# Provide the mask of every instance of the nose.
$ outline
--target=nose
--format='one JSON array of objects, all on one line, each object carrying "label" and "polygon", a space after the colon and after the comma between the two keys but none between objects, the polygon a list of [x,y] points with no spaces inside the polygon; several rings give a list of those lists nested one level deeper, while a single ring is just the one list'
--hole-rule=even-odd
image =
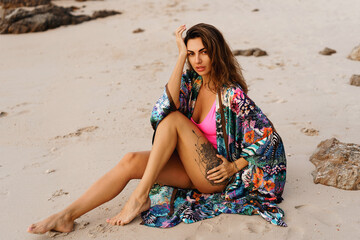
[{"label": "nose", "polygon": [[197,54],[195,57],[195,61],[197,64],[201,63],[202,60],[201,59],[200,54]]}]

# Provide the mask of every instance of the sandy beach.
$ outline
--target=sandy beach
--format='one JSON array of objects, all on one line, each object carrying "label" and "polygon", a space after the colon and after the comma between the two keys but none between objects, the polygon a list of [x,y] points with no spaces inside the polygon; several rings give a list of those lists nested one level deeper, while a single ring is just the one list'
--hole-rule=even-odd
[{"label": "sandy beach", "polygon": [[[0,239],[49,239],[49,235],[32,235],[26,232],[28,226],[62,209],[78,197],[96,180],[115,165],[127,152],[150,150],[153,131],[149,121],[153,105],[162,92],[175,64],[178,52],[173,32],[181,24],[192,25],[202,22],[212,24],[221,30],[233,50],[258,47],[268,52],[268,57],[237,57],[250,88],[249,95],[273,122],[284,142],[288,163],[287,179],[281,207],[285,212],[286,228],[270,225],[259,216],[223,215],[193,224],[181,224],[171,229],[157,229],[140,225],[141,220],[138,216],[131,224],[121,227],[107,225],[105,220],[119,212],[138,182],[133,180],[118,197],[78,219],[73,233],[56,235],[55,239],[192,239],[357,239],[360,234],[360,192],[343,190],[314,183],[311,173],[316,167],[308,160],[321,141],[334,137],[345,143],[360,143],[360,87],[349,85],[349,79],[354,74],[360,74],[360,62],[347,59],[352,49],[360,43],[360,1],[311,0],[271,1],[262,0],[196,1],[185,0],[151,1],[140,0],[128,1],[109,0],[80,2],[65,0],[52,2],[60,6],[78,6],[77,14],[90,14],[94,11],[104,9],[121,11],[119,15],[36,33],[0,35],[0,112],[5,112],[0,117]],[[336,54],[324,56],[318,53],[326,47],[336,49]],[[318,130],[318,135],[309,136],[302,133],[303,128]],[[145,31],[133,33],[138,27]]]}]

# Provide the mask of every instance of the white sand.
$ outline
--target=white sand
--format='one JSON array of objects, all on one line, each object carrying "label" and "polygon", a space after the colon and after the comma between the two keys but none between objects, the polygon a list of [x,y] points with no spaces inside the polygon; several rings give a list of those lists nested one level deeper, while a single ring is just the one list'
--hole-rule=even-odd
[{"label": "white sand", "polygon": [[[194,224],[182,224],[171,229],[155,229],[139,225],[140,217],[125,227],[113,227],[106,224],[105,219],[117,214],[136,184],[135,180],[115,199],[77,220],[80,225],[89,222],[86,226],[58,239],[263,239],[356,239],[360,234],[360,192],[341,190],[312,183],[311,171],[315,168],[308,159],[320,141],[334,136],[344,142],[359,143],[360,121],[359,88],[348,84],[351,74],[360,74],[360,62],[350,61],[346,57],[354,46],[359,44],[360,24],[358,0],[337,1],[333,0],[251,1],[240,0],[218,1],[148,1],[142,0],[126,1],[106,0],[81,3],[70,1],[53,1],[60,5],[85,5],[84,13],[90,13],[94,10],[111,9],[122,11],[121,15],[39,33],[16,35],[0,35],[0,111],[7,112],[8,116],[0,118],[0,239],[45,239],[49,236],[30,235],[26,231],[28,226],[63,208],[82,193],[97,179],[117,163],[126,152],[150,149],[152,133],[149,118],[153,104],[160,95],[176,61],[177,51],[173,31],[184,22],[189,27],[198,22],[212,23],[221,30],[233,49],[259,47],[269,52],[267,57],[238,57],[250,87],[250,96],[272,120],[283,139],[288,157],[288,174],[282,207],[286,214],[287,228],[273,226],[257,216],[224,215]],[[57,138],[88,126],[99,126],[96,130],[73,137]],[[306,136],[299,130],[304,127],[319,129],[319,136]],[[317,54],[325,47],[334,48],[338,52],[330,57]],[[61,189],[69,194],[52,197],[55,192]],[[140,27],[146,30],[142,33],[132,34],[133,30]],[[256,7],[261,11],[252,12]]]}]

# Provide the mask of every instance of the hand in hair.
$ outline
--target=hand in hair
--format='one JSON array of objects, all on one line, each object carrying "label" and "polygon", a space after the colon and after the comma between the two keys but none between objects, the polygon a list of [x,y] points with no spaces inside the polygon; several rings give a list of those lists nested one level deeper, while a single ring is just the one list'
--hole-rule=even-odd
[{"label": "hand in hair", "polygon": [[180,27],[176,29],[175,34],[176,38],[176,42],[179,50],[179,55],[187,55],[187,49],[183,39],[182,34],[186,29],[186,27],[185,25],[181,25]]}]

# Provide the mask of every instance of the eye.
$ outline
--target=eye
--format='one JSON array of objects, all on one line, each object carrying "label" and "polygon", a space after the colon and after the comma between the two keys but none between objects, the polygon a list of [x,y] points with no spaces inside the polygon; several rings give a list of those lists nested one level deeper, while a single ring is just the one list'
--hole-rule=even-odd
[{"label": "eye", "polygon": [[208,51],[204,50],[200,53],[205,54],[207,54],[207,52]]},{"label": "eye", "polygon": [[188,52],[188,56],[191,56],[195,54],[192,52]]}]

